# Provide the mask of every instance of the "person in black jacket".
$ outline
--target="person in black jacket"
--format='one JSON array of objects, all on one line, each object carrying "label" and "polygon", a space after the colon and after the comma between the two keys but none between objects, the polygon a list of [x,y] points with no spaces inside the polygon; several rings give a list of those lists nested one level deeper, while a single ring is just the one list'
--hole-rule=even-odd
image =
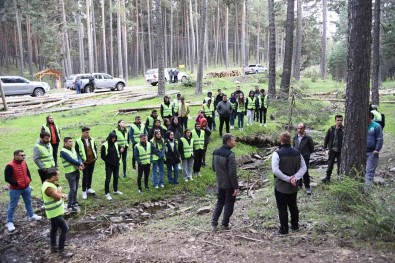
[{"label": "person in black jacket", "polygon": [[327,132],[324,142],[324,148],[329,149],[328,158],[328,167],[326,173],[326,177],[321,180],[325,183],[330,182],[331,175],[333,170],[335,158],[337,162],[337,174],[340,175],[341,152],[343,136],[343,115],[336,115],[335,117],[336,125],[332,126]]},{"label": "person in black jacket", "polygon": [[171,122],[169,129],[168,127],[168,131],[172,131],[174,134],[175,139],[178,141],[183,137],[183,129],[178,120],[178,117],[176,116],[174,116],[171,120],[170,124]]},{"label": "person in black jacket", "polygon": [[239,188],[237,176],[237,165],[234,153],[230,150],[236,146],[235,138],[232,134],[226,133],[223,137],[223,146],[213,151],[212,168],[216,174],[217,184],[217,202],[212,217],[211,224],[213,232],[217,230],[218,220],[224,208],[224,212],[221,227],[226,230],[230,230],[229,222],[234,209],[234,204],[236,200],[236,197],[239,192]]},{"label": "person in black jacket", "polygon": [[308,167],[311,153],[314,151],[314,147],[313,140],[310,136],[306,134],[305,130],[305,126],[304,123],[299,123],[297,126],[297,132],[298,132],[295,136],[293,140],[293,147],[298,150],[299,150],[302,155],[306,165],[306,171],[304,175],[303,174],[303,178],[298,181],[298,189],[301,189],[304,182],[306,193],[307,195],[311,195],[310,182],[310,178],[308,170]]},{"label": "person in black jacket", "polygon": [[161,121],[159,120],[155,120],[153,127],[149,130],[148,135],[148,141],[150,141],[153,137],[154,139],[154,132],[157,130],[159,130],[161,134],[162,138],[164,138],[166,131],[161,125]]},{"label": "person in black jacket", "polygon": [[117,137],[115,133],[111,132],[108,136],[106,140],[103,144],[101,148],[101,158],[105,163],[105,170],[106,174],[105,185],[105,195],[107,200],[112,200],[109,191],[109,186],[112,174],[113,176],[113,186],[114,194],[122,195],[123,193],[118,190],[119,167],[120,165],[120,153],[119,148],[117,142]]},{"label": "person in black jacket", "polygon": [[167,168],[167,175],[169,184],[178,184],[178,178],[179,168],[178,166],[181,161],[180,160],[180,155],[178,149],[178,144],[179,142],[175,139],[174,134],[172,131],[168,131],[166,134],[165,148],[165,152],[166,160],[165,160]]}]

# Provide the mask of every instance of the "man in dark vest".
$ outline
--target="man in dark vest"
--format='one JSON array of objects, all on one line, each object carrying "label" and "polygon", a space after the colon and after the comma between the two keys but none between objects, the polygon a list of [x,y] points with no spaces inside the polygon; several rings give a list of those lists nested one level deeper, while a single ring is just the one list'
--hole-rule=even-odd
[{"label": "man in dark vest", "polygon": [[295,231],[299,230],[299,213],[297,205],[297,193],[298,189],[297,185],[297,181],[300,180],[306,171],[306,167],[303,156],[301,155],[299,151],[291,147],[291,136],[289,132],[283,132],[280,136],[280,141],[281,145],[279,149],[274,152],[272,158],[272,168],[275,179],[275,195],[277,206],[279,212],[280,226],[279,230],[274,235],[283,235],[288,234],[289,227],[288,226],[288,207],[291,215],[291,229]]}]

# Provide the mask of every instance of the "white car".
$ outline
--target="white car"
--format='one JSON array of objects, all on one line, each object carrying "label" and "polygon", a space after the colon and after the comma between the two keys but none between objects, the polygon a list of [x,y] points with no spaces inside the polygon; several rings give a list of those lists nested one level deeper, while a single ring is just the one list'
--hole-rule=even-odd
[{"label": "white car", "polygon": [[[148,69],[146,73],[145,74],[146,81],[152,85],[152,86],[156,86],[158,82],[158,70],[157,68],[155,69]],[[178,76],[178,81],[179,81],[183,82],[187,80],[187,75],[185,72],[179,71]],[[166,82],[170,81],[169,72],[171,68],[166,68],[164,69],[165,77],[165,82]],[[174,68],[173,69],[174,71]]]},{"label": "white car", "polygon": [[251,64],[244,68],[244,74],[246,75],[250,74],[254,74],[265,73],[267,71],[266,67],[263,66],[259,64]]},{"label": "white car", "polygon": [[[108,74],[104,73],[92,73],[92,74],[95,79],[95,89],[108,89],[122,91],[124,88],[126,84],[124,79],[120,78],[115,78]],[[91,74],[87,73],[85,74],[80,74],[70,75],[66,80],[66,87],[69,89],[75,89],[75,81],[77,77],[80,77],[82,83],[81,90],[83,92],[89,92],[89,88],[86,88],[90,85],[88,85]]]},{"label": "white car", "polygon": [[51,89],[47,82],[31,81],[22,77],[16,76],[0,76],[1,81],[4,92],[4,95],[8,96],[15,95],[25,95],[38,96],[42,96]]}]

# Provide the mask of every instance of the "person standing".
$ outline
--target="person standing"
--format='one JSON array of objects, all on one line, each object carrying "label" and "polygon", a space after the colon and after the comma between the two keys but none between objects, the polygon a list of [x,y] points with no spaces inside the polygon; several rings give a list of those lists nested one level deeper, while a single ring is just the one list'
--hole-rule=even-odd
[{"label": "person standing", "polygon": [[[88,84],[89,86],[88,88],[90,93],[93,93],[95,89],[95,78],[92,73],[90,75]],[[86,92],[87,92],[86,88],[85,91]]]},{"label": "person standing", "polygon": [[247,126],[251,126],[254,120],[254,115],[256,104],[256,98],[254,94],[254,91],[251,90],[247,99],[246,98],[246,102],[247,118]]},{"label": "person standing", "polygon": [[223,95],[223,99],[222,101],[218,103],[217,108],[216,108],[218,112],[220,121],[219,132],[220,137],[222,137],[223,126],[225,122],[226,128],[226,133],[229,133],[229,128],[230,117],[232,109],[231,103],[227,100],[227,95]]},{"label": "person standing", "polygon": [[236,87],[236,91],[234,92],[236,97],[237,100],[242,92],[243,93],[241,90],[241,87],[239,85]]},{"label": "person standing", "polygon": [[209,127],[208,128],[208,123],[206,119],[205,120],[204,118],[200,120],[200,127],[204,132],[204,148],[203,153],[202,166],[206,166],[206,154],[208,146],[208,145],[210,142],[211,131]]},{"label": "person standing", "polygon": [[82,82],[80,78],[81,77],[76,77],[75,84],[76,93],[79,94],[81,94],[81,90]]},{"label": "person standing", "polygon": [[242,93],[240,93],[238,97],[236,108],[238,120],[238,127],[239,131],[243,131],[244,125],[244,117],[246,114],[246,107],[245,103],[244,94]]},{"label": "person standing", "polygon": [[179,71],[175,68],[173,68],[173,83],[178,83],[178,77]]},{"label": "person standing", "polygon": [[168,131],[172,131],[174,133],[174,137],[178,142],[183,136],[183,130],[178,120],[178,118],[179,117],[175,116],[171,119],[171,123],[169,128]]},{"label": "person standing", "polygon": [[68,203],[67,207],[70,212],[77,212],[77,208],[78,204],[77,199],[77,194],[80,176],[80,171],[84,169],[84,165],[81,158],[78,154],[73,147],[73,141],[71,137],[64,137],[64,147],[61,149],[60,154],[66,178],[68,182],[69,186]]},{"label": "person standing", "polygon": [[[61,257],[65,258],[69,258],[73,256],[73,253],[65,251],[65,244],[67,232],[70,230],[63,216],[64,214],[64,206],[63,201],[66,197],[66,195],[62,193],[62,187],[55,185],[59,180],[59,171],[55,168],[49,168],[46,174],[46,179],[43,184],[41,190],[42,195],[44,203],[45,212],[47,217],[51,222],[50,237],[51,253],[58,253]],[[57,234],[59,228],[60,230],[59,240],[57,243]]]},{"label": "person standing", "polygon": [[212,167],[213,171],[216,173],[217,189],[217,202],[211,220],[212,231],[217,231],[218,221],[223,209],[224,211],[221,227],[226,230],[230,229],[229,222],[234,210],[234,206],[239,189],[237,174],[237,166],[235,154],[230,150],[236,146],[236,142],[235,137],[231,134],[227,133],[222,137],[223,145],[213,152]]},{"label": "person standing", "polygon": [[[140,140],[140,135],[142,134],[146,134],[147,132],[146,128],[145,130],[145,125],[141,123],[141,118],[140,116],[136,116],[135,118],[135,122],[130,126],[129,133],[129,137],[132,142],[132,148],[133,150],[135,146]],[[136,169],[136,163],[134,154],[134,150],[133,152],[132,163],[133,169]]]},{"label": "person standing", "polygon": [[15,150],[13,160],[6,165],[4,173],[6,182],[9,183],[9,191],[10,203],[7,212],[7,222],[6,226],[8,231],[14,231],[15,227],[13,221],[14,213],[19,201],[21,195],[25,205],[25,208],[29,217],[29,221],[36,220],[36,221],[41,220],[41,216],[35,215],[32,207],[31,196],[31,192],[32,190],[30,186],[31,178],[30,172],[27,165],[25,161],[25,154],[23,150]]},{"label": "person standing", "polygon": [[172,112],[172,106],[170,102],[170,98],[166,95],[162,104],[161,103],[160,113],[163,121],[166,118],[171,119],[173,115]]},{"label": "person standing", "polygon": [[304,182],[306,193],[307,195],[311,195],[310,180],[310,178],[308,169],[310,157],[311,154],[314,150],[314,145],[313,140],[310,136],[306,134],[305,130],[305,126],[304,123],[299,123],[297,126],[297,133],[294,138],[293,141],[293,147],[298,150],[302,155],[306,165],[306,173],[304,174],[302,179],[298,181],[298,189],[301,189]]},{"label": "person standing", "polygon": [[119,168],[121,160],[121,157],[118,144],[117,143],[117,138],[116,133],[110,132],[106,140],[101,147],[101,158],[105,163],[105,172],[106,176],[105,183],[105,196],[108,201],[112,200],[109,189],[110,182],[111,180],[111,176],[113,176],[113,188],[114,194],[122,195],[123,193],[118,190]]},{"label": "person standing", "polygon": [[[169,184],[178,184],[178,178],[179,168],[178,166],[181,161],[180,160],[180,155],[178,149],[178,141],[175,139],[174,134],[172,131],[168,131],[166,135],[165,148],[166,161],[167,171],[167,175]],[[173,171],[173,176],[172,174]]]},{"label": "person standing", "polygon": [[142,188],[142,177],[144,173],[144,180],[145,190],[149,190],[148,182],[149,178],[150,169],[152,161],[152,154],[156,152],[154,148],[150,142],[147,142],[147,135],[145,134],[140,134],[140,142],[135,145],[134,152],[135,158],[138,164],[138,175],[137,179],[138,191],[139,193],[143,193]]},{"label": "person standing", "polygon": [[172,115],[174,116],[178,116],[179,110],[179,105],[181,102],[181,95],[182,94],[178,93],[172,103],[172,110],[173,114]]},{"label": "person standing", "polygon": [[82,197],[84,200],[87,199],[87,194],[95,194],[95,191],[91,188],[94,169],[97,158],[97,149],[95,141],[90,135],[90,127],[82,127],[81,132],[82,130],[82,136],[76,140],[75,149],[81,158],[83,162],[85,168],[83,169],[82,188]]},{"label": "person standing", "polygon": [[237,113],[236,111],[237,101],[236,97],[234,93],[232,93],[231,96],[230,101],[231,107],[230,124],[230,129],[234,130],[234,124],[236,117]]},{"label": "person standing", "polygon": [[329,148],[328,159],[328,167],[326,173],[326,177],[321,180],[325,183],[330,183],[331,175],[333,170],[335,158],[337,162],[337,174],[340,175],[341,152],[343,136],[343,115],[336,115],[335,118],[336,125],[330,127],[328,130],[324,140],[324,150]]},{"label": "person standing", "polygon": [[174,74],[172,69],[170,68],[168,71],[169,79],[169,83],[174,83]]},{"label": "person standing", "polygon": [[121,157],[123,168],[123,178],[127,178],[126,169],[127,171],[127,154],[129,145],[129,141],[128,132],[126,128],[126,125],[124,120],[119,120],[117,124],[117,128],[113,131],[117,136],[117,143],[119,147],[119,151],[121,155]]},{"label": "person standing", "polygon": [[43,130],[40,134],[40,138],[37,142],[33,150],[33,160],[38,167],[38,172],[42,183],[44,182],[46,177],[45,173],[47,168],[54,167],[55,165],[52,146],[50,142],[51,135],[47,132]]},{"label": "person standing", "polygon": [[148,132],[151,128],[152,128],[156,120],[158,119],[158,115],[157,110],[153,110],[150,116],[147,117],[145,124],[145,126]]},{"label": "person standing", "polygon": [[262,89],[260,90],[261,94],[258,97],[259,104],[258,108],[259,114],[259,118],[260,126],[264,125],[265,128],[266,126],[266,122],[268,103],[268,97],[266,94],[264,89]]},{"label": "person standing", "polygon": [[178,119],[181,126],[183,130],[183,131],[188,128],[188,116],[190,112],[189,104],[185,102],[185,98],[183,97],[181,97],[181,103],[179,104]]},{"label": "person standing", "polygon": [[299,151],[291,147],[291,136],[289,132],[282,132],[280,136],[280,148],[275,151],[272,156],[272,168],[275,179],[275,195],[280,221],[280,228],[274,235],[283,235],[288,234],[289,229],[288,222],[288,209],[289,207],[291,218],[291,229],[297,231],[299,228],[299,211],[297,205],[297,193],[298,191],[297,182],[306,172],[306,166],[303,157]]},{"label": "person standing", "polygon": [[193,169],[193,175],[196,176],[201,176],[200,172],[202,164],[204,152],[205,132],[205,131],[201,129],[200,123],[195,123],[195,128],[192,132],[193,144],[193,154],[194,158]]},{"label": "person standing", "polygon": [[188,180],[193,180],[192,176],[192,172],[194,160],[193,153],[193,141],[192,134],[190,129],[186,129],[184,132],[184,137],[181,138],[179,142],[179,152],[181,157],[182,163],[182,172],[183,178],[185,182],[188,182]]},{"label": "person standing", "polygon": [[209,98],[205,104],[204,103],[202,109],[205,113],[205,117],[206,117],[208,124],[208,126],[211,130],[213,126],[213,124],[214,108],[212,104],[212,100],[210,99]]},{"label": "person standing", "polygon": [[214,105],[213,122],[212,130],[216,130],[216,111],[218,103],[222,101],[223,99],[223,94],[221,89],[218,89],[217,91],[218,93],[215,98],[214,102],[212,102]]},{"label": "person standing", "polygon": [[161,122],[160,120],[155,120],[153,127],[148,131],[148,139],[149,141],[154,138],[154,132],[158,130],[160,131],[162,138],[165,136],[166,132],[166,130],[162,127]]},{"label": "person standing", "polygon": [[55,124],[54,119],[50,114],[46,118],[46,123],[42,125],[41,130],[41,132],[48,132],[50,135],[50,143],[52,147],[53,161],[54,159],[55,165],[57,168],[58,166],[58,161],[57,163],[58,157],[58,150],[61,139],[61,136],[59,127]]},{"label": "person standing", "polygon": [[369,115],[369,122],[367,136],[367,146],[366,155],[367,159],[366,163],[365,182],[365,193],[367,193],[370,189],[374,179],[376,169],[378,164],[379,156],[380,151],[383,145],[383,134],[381,125],[377,123],[373,120],[374,118],[374,113],[370,112]]},{"label": "person standing", "polygon": [[153,163],[152,170],[152,181],[153,187],[157,189],[160,187],[164,188],[164,171],[165,149],[165,143],[160,130],[155,130],[154,133],[152,140],[150,141],[153,147],[156,149],[155,154],[152,154],[152,165]]}]

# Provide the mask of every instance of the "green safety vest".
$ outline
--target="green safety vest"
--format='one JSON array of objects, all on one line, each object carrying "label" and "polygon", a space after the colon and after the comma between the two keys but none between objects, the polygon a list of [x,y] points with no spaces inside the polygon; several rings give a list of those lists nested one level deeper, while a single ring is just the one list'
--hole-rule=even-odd
[{"label": "green safety vest", "polygon": [[147,143],[146,149],[142,146],[140,142],[134,147],[136,147],[139,153],[139,157],[141,164],[150,164],[151,162],[151,144],[152,143],[148,142]]},{"label": "green safety vest", "polygon": [[237,113],[244,113],[245,111],[245,105],[244,103],[241,107],[239,103],[237,103]]},{"label": "green safety vest", "polygon": [[268,108],[268,97],[266,94],[264,97],[264,103],[263,105],[261,104],[262,102],[261,98],[263,97],[261,96],[260,94],[258,98],[259,100],[259,107],[261,108],[263,106],[264,108]]},{"label": "green safety vest", "polygon": [[128,132],[126,128],[125,130],[125,134],[123,134],[119,129],[115,129],[117,130],[114,130],[117,136],[117,144],[121,147],[127,147],[128,145]]},{"label": "green safety vest", "polygon": [[57,188],[55,184],[45,181],[42,186],[41,190],[44,204],[45,212],[48,219],[54,218],[60,216],[64,214],[64,209],[63,198],[62,198],[58,201],[54,200],[53,198],[48,196],[44,193],[47,188],[53,188],[57,192]]},{"label": "green safety vest", "polygon": [[[61,155],[62,162],[64,169],[64,173],[71,173],[79,169],[74,165],[69,162],[67,162]],[[70,150],[69,150],[66,148],[62,148],[60,152],[64,152],[71,156],[72,158],[77,160],[78,158],[77,152],[73,148]]]},{"label": "green safety vest", "polygon": [[[50,135],[50,139],[51,137],[51,133],[50,128],[46,125],[48,124],[43,124],[42,126],[46,132],[48,132]],[[55,125],[55,130],[57,135],[59,139],[60,141],[61,139],[60,132],[58,127],[59,126]]]},{"label": "green safety vest", "polygon": [[189,158],[193,156],[193,143],[194,141],[192,137],[189,144],[186,138],[182,137],[181,140],[181,141],[183,145],[184,156],[185,158]]},{"label": "green safety vest", "polygon": [[37,146],[39,150],[41,154],[41,155],[40,159],[43,164],[44,168],[48,168],[56,166],[53,158],[53,152],[52,145],[48,144],[49,148],[46,147],[38,143],[37,145],[36,143],[36,148]]},{"label": "green safety vest", "polygon": [[255,96],[252,100],[251,97],[249,97],[247,98],[248,104],[248,105],[247,109],[250,110],[255,110],[256,97]]},{"label": "green safety vest", "polygon": [[172,105],[174,112],[178,112],[179,106],[179,102],[176,98],[175,101],[174,99]]},{"label": "green safety vest", "polygon": [[213,105],[211,102],[210,106],[207,106],[206,102],[204,105],[203,103],[203,110],[205,113],[206,117],[208,117],[212,118],[213,112]]},{"label": "green safety vest", "polygon": [[153,125],[155,120],[152,116],[148,116],[147,119],[148,124],[147,127],[148,130],[152,128]]},{"label": "green safety vest", "polygon": [[[162,138],[160,143],[159,143],[154,140],[154,138],[150,141],[154,146],[154,147],[160,151],[162,151],[163,147],[165,147],[164,141]],[[159,157],[155,154],[153,154],[152,159],[154,161],[159,160]]]},{"label": "green safety vest", "polygon": [[145,124],[140,124],[140,129],[134,122],[131,126],[131,128],[133,131],[133,138],[135,142],[138,142],[139,140],[140,134],[144,133],[145,126],[143,125]]},{"label": "green safety vest", "polygon": [[376,110],[372,110],[371,113],[373,113],[374,117],[373,119],[374,121],[378,121],[380,122],[382,121],[382,117],[381,113],[380,113]]},{"label": "green safety vest", "polygon": [[205,133],[205,131],[203,130],[200,131],[200,138],[198,135],[195,129],[194,131],[193,129],[192,134],[193,142],[193,146],[194,150],[204,149]]},{"label": "green safety vest", "polygon": [[[86,155],[84,144],[82,140],[82,138],[78,138],[77,140],[76,138],[76,144],[78,144],[79,148],[79,154],[82,160],[85,161],[86,161],[87,158]],[[94,154],[95,159],[97,159],[97,153],[96,153],[94,145],[95,145],[95,142],[93,138],[90,138],[91,147]]]},{"label": "green safety vest", "polygon": [[[114,145],[116,149],[119,160],[119,163],[121,163],[121,161],[119,149],[117,142],[114,142]],[[107,157],[108,151],[108,141],[104,142],[103,144],[105,148],[105,154]]]},{"label": "green safety vest", "polygon": [[172,106],[171,104],[167,105],[164,103],[162,103],[163,111],[163,117],[172,116]]}]

